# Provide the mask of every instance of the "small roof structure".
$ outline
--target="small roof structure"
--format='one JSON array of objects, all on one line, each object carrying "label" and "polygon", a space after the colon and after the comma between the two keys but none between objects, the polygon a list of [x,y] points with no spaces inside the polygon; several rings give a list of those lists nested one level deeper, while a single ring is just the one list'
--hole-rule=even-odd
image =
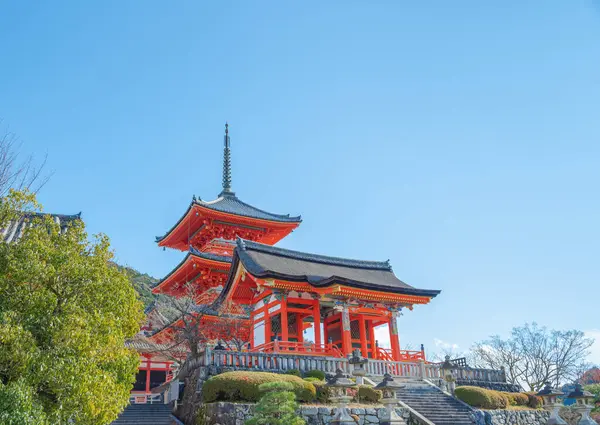
[{"label": "small roof structure", "polygon": [[76,220],[81,219],[81,212],[77,214],[71,215],[31,212],[29,212],[24,214],[18,219],[10,221],[5,228],[0,228],[0,241],[9,243],[18,241],[22,236],[26,228],[32,226],[32,219],[36,218],[51,217],[51,219],[61,226],[61,231],[65,231],[69,224]]}]

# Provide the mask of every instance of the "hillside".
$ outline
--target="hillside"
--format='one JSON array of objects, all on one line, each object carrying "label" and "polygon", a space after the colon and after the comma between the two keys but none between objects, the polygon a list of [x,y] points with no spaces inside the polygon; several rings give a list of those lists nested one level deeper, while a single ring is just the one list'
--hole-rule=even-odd
[{"label": "hillside", "polygon": [[152,303],[157,297],[151,292],[152,287],[160,280],[147,275],[149,274],[142,273],[130,267],[125,266],[117,265],[118,268],[126,273],[129,277],[134,287],[139,294],[144,304],[144,307],[146,307]]}]

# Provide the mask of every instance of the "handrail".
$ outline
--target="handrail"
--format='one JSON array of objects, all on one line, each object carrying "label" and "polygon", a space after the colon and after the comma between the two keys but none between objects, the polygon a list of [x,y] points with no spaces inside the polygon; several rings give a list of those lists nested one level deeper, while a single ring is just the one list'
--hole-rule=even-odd
[{"label": "handrail", "polygon": [[312,343],[308,344],[290,341],[280,341],[276,340],[271,342],[260,345],[253,348],[252,351],[256,352],[273,353],[289,353],[305,355],[338,357],[340,358],[344,357],[343,353],[338,348],[338,347],[332,344],[316,344]]},{"label": "handrail", "polygon": [[[399,359],[396,361],[413,361],[426,360],[425,355],[423,351],[405,350],[399,350]],[[377,347],[377,358],[382,360],[395,361],[392,350],[387,348]]]}]

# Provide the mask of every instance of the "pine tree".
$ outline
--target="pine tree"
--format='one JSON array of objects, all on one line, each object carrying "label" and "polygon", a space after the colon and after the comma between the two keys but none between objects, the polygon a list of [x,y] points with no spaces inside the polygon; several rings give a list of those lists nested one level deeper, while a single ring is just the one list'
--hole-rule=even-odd
[{"label": "pine tree", "polygon": [[298,407],[292,385],[286,382],[272,382],[260,385],[259,389],[263,394],[259,402],[256,406],[254,418],[246,421],[246,425],[304,425],[307,423],[295,413]]}]

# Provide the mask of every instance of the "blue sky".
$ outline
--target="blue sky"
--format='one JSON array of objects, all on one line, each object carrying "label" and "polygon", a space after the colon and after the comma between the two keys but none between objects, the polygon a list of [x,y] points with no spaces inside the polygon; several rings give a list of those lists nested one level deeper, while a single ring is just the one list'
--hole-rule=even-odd
[{"label": "blue sky", "polygon": [[[229,120],[233,153],[233,188],[241,199],[275,213],[303,214],[302,226],[280,244],[284,247],[362,259],[390,259],[398,277],[415,286],[444,291],[430,304],[405,313],[400,322],[401,341],[416,346],[423,342],[430,351],[447,343],[466,350],[473,342],[533,320],[552,328],[580,328],[600,337],[597,293],[600,271],[600,202],[597,190],[600,179],[600,2],[592,0],[476,1],[178,2],[145,1],[60,2],[5,1],[0,4],[0,117],[24,142],[23,152],[49,156],[48,167],[56,172],[40,196],[47,212],[82,213],[90,231],[109,234],[119,261],[160,278],[169,272],[184,254],[157,249],[153,238],[169,229],[187,208],[193,194],[212,200],[220,190],[223,124]],[[594,360],[600,362],[598,344]]]}]

